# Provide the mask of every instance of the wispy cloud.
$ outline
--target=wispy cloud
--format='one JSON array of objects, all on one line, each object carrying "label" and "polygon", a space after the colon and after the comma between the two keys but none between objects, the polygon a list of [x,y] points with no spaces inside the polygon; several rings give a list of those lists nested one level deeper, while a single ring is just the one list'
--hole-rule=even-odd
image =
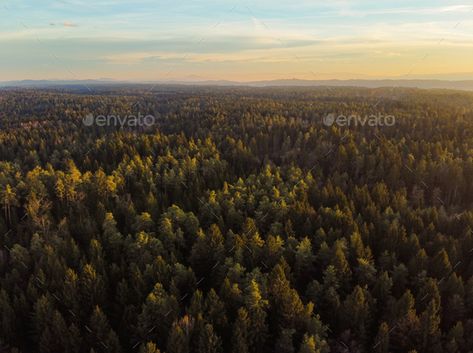
[{"label": "wispy cloud", "polygon": [[342,16],[351,16],[364,17],[369,16],[392,15],[424,15],[447,14],[467,14],[473,10],[473,5],[454,5],[452,6],[430,7],[420,7],[422,8],[414,7],[391,8],[377,9],[364,9],[362,10],[358,9],[344,8],[340,10],[339,14]]},{"label": "wispy cloud", "polygon": [[63,21],[63,26],[66,27],[78,27],[78,25],[72,22],[66,21],[64,23]]}]

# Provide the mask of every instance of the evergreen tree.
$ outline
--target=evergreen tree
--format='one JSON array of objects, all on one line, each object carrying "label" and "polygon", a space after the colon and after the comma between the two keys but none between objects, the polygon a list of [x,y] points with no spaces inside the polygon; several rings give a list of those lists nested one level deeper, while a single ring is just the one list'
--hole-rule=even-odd
[{"label": "evergreen tree", "polygon": [[301,353],[316,353],[321,352],[319,351],[321,350],[317,349],[315,339],[313,336],[308,336],[307,334],[305,335],[304,336],[303,341],[300,348],[298,352]]},{"label": "evergreen tree", "polygon": [[204,328],[199,337],[197,352],[200,353],[217,353],[221,352],[221,342],[218,336],[214,332],[213,326],[210,324],[205,324]]},{"label": "evergreen tree", "polygon": [[244,308],[240,308],[238,311],[236,320],[234,324],[233,330],[232,343],[232,347],[231,352],[236,353],[249,353],[249,334],[248,329],[249,331],[250,323],[248,313]]}]

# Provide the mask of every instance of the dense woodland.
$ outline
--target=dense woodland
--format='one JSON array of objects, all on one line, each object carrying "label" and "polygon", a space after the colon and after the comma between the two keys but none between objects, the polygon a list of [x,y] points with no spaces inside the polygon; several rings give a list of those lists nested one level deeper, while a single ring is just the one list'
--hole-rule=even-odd
[{"label": "dense woodland", "polygon": [[[473,352],[473,94],[441,90],[336,88],[248,88],[116,86],[60,89],[5,89],[0,92],[0,352],[103,353],[206,353],[449,352]],[[154,127],[130,128],[86,126],[81,121],[88,114],[134,114],[153,114],[158,120]],[[396,117],[395,126],[326,127],[321,120],[328,114],[390,114]]]}]

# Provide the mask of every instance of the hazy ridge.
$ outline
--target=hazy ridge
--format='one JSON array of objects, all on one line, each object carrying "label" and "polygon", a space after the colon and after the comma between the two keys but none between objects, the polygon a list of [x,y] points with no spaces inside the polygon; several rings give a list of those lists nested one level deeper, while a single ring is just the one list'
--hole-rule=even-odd
[{"label": "hazy ridge", "polygon": [[415,79],[411,80],[404,79],[362,80],[309,80],[287,79],[275,80],[243,82],[220,80],[194,81],[151,81],[147,82],[129,81],[101,80],[30,80],[10,81],[0,82],[0,87],[25,88],[38,88],[60,86],[83,85],[92,85],[142,84],[144,85],[157,84],[218,86],[236,86],[259,87],[283,86],[316,87],[330,86],[341,87],[365,87],[369,88],[390,87],[403,87],[429,89],[448,89],[473,91],[473,80],[459,80],[461,81]]}]

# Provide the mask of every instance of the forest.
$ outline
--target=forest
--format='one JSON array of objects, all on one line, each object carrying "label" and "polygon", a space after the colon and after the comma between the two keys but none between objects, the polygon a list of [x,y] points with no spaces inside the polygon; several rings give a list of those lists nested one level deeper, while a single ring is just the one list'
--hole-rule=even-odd
[{"label": "forest", "polygon": [[[277,88],[117,85],[113,86],[0,89],[0,352],[20,353],[405,353],[473,352],[473,92],[400,88]],[[154,126],[89,126],[82,123],[87,115],[140,114],[156,117]],[[388,114],[397,118],[392,126],[343,126],[323,124],[327,114],[346,115]]]}]

